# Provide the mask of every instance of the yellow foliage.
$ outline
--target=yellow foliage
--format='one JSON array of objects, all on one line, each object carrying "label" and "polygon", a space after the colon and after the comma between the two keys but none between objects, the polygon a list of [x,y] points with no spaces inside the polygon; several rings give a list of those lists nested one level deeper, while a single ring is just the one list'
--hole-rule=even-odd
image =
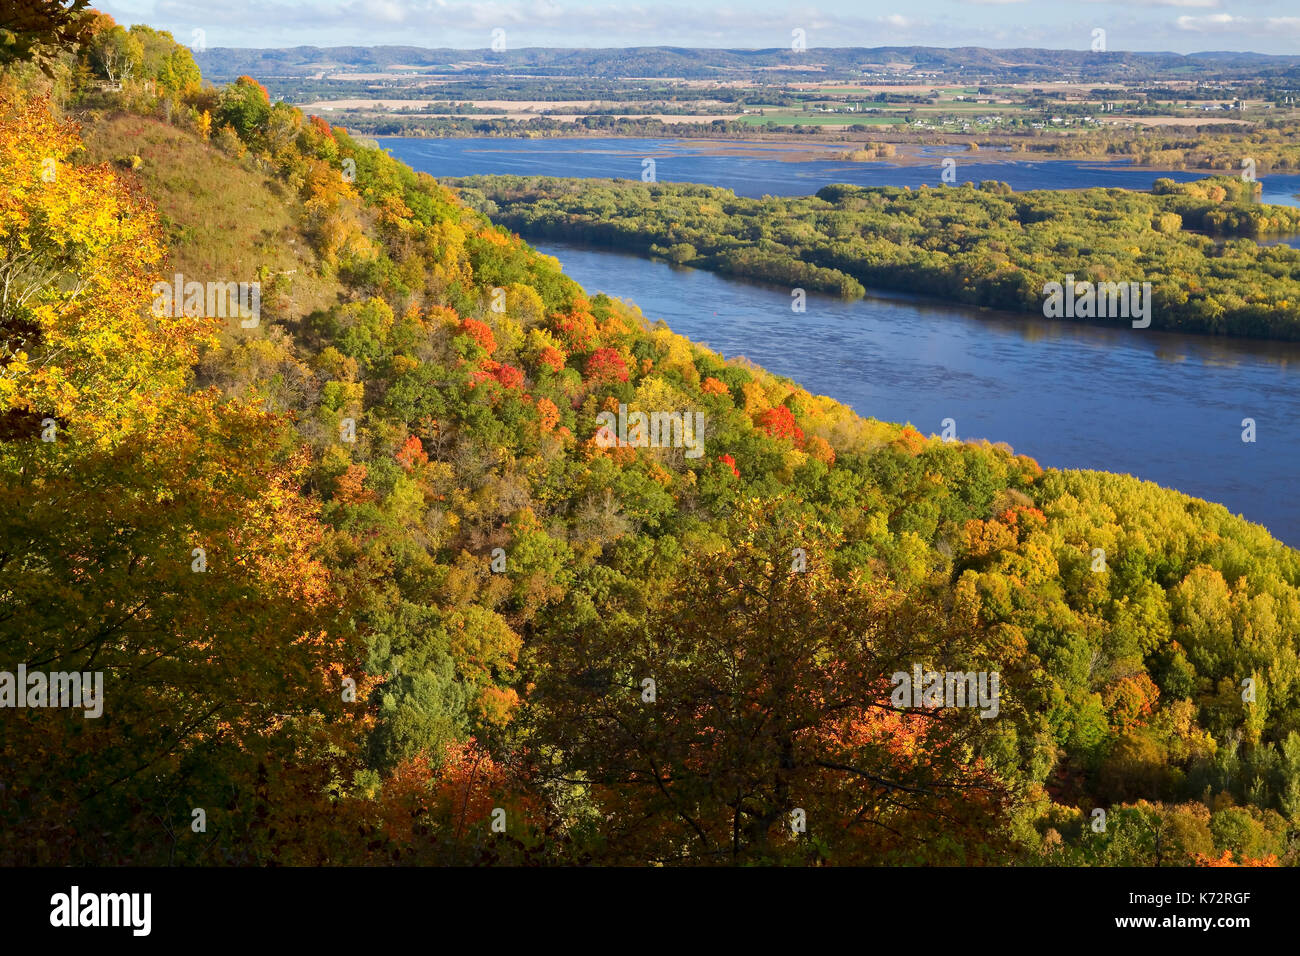
[{"label": "yellow foliage", "polygon": [[183,386],[201,343],[213,341],[214,323],[184,316],[182,308],[158,315],[146,314],[161,255],[160,227],[152,207],[136,196],[105,166],[79,166],[70,161],[81,146],[73,124],[55,121],[45,100],[18,101],[0,93],[0,277],[0,322],[10,331],[0,353],[0,408],[54,419],[84,440],[108,442],[154,422],[160,408],[151,396]]},{"label": "yellow foliage", "polygon": [[745,382],[741,387],[743,398],[743,410],[752,417],[766,411],[772,407],[766,391],[760,383],[756,381]]}]

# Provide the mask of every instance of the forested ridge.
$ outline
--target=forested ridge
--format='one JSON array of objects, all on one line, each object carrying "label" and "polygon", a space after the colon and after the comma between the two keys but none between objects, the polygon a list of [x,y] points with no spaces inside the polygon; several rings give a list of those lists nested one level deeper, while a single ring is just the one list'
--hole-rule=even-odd
[{"label": "forested ridge", "polygon": [[700,185],[488,175],[455,180],[468,202],[528,237],[597,243],[660,256],[678,263],[855,298],[869,288],[920,293],[970,305],[1043,314],[1045,285],[1073,275],[1077,283],[1152,283],[1151,328],[1291,340],[1300,339],[1300,252],[1284,245],[1260,246],[1253,238],[1300,231],[1300,210],[1255,202],[1260,183],[1214,176],[1183,184],[1159,178],[1152,193],[1112,188],[1015,192],[999,181],[940,188],[826,186],[814,196],[745,198],[725,189]]},{"label": "forested ridge", "polygon": [[512,76],[574,77],[694,77],[711,79],[752,73],[759,78],[776,67],[810,79],[837,77],[849,81],[858,79],[864,67],[882,69],[902,62],[929,71],[928,76],[968,77],[972,68],[1005,81],[1060,78],[1063,74],[1094,82],[1197,76],[1208,80],[1235,77],[1285,76],[1300,67],[1298,57],[1250,53],[1177,54],[1115,51],[1099,56],[1094,52],[1063,49],[1003,49],[968,47],[955,49],[922,46],[860,47],[813,46],[797,65],[791,63],[790,50],[784,46],[767,49],[664,47],[567,48],[533,47],[478,51],[485,61],[467,61],[465,50],[407,46],[255,48],[212,47],[199,56],[213,78],[229,79],[247,71],[268,75],[316,76],[324,65],[347,73],[404,70],[420,67],[446,73],[494,76],[504,69]]},{"label": "forested ridge", "polygon": [[[0,860],[7,864],[1125,864],[1296,863],[1300,819],[1300,554],[1220,506],[1113,473],[1047,470],[1005,446],[951,441],[862,416],[743,360],[703,349],[614,298],[588,295],[546,258],[442,184],[323,121],[271,100],[253,78],[207,87],[169,35],[97,19],[85,46],[50,57],[47,76],[19,57],[0,79],[0,667],[103,672],[103,717],[41,706],[0,711]],[[915,669],[999,674],[998,711],[898,706],[890,679]],[[601,439],[598,415],[633,410],[703,414],[703,456],[678,447],[624,447]],[[261,282],[258,319],[160,312],[157,287],[178,272],[199,282]],[[997,191],[953,190],[938,202],[1015,203]]]}]

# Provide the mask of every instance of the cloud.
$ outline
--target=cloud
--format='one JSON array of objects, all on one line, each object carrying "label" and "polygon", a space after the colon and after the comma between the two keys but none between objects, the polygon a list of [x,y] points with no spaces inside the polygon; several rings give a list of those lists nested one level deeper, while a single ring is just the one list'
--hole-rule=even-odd
[{"label": "cloud", "polygon": [[493,29],[505,29],[509,46],[581,47],[586,46],[663,45],[777,48],[788,44],[791,27],[805,28],[810,45],[826,44],[871,46],[904,43],[964,42],[980,30],[936,29],[930,20],[896,13],[877,15],[856,12],[851,4],[842,8],[780,4],[756,9],[746,0],[663,3],[650,0],[484,0],[317,0],[313,3],[282,0],[100,0],[96,5],[125,23],[146,22],[185,37],[195,27],[206,29],[208,46],[272,47],[305,45],[398,44],[426,47],[487,48]]},{"label": "cloud", "polygon": [[1216,28],[1230,27],[1235,24],[1244,24],[1248,22],[1246,18],[1237,17],[1227,14],[1216,14],[1205,16],[1191,16],[1185,15],[1177,18],[1177,23],[1180,29],[1198,31],[1208,31],[1211,27]]},{"label": "cloud", "polygon": [[[1112,41],[1123,35],[1127,49],[1176,49],[1185,52],[1206,46],[1208,34],[1224,34],[1223,47],[1294,53],[1295,17],[1232,16],[1217,9],[1224,0],[1088,0],[1088,5],[1002,0],[887,0],[869,4],[854,0],[462,0],[92,0],[98,8],[127,24],[144,22],[183,39],[201,27],[208,46],[273,47],[395,44],[429,48],[486,49],[496,28],[505,30],[507,47],[568,47],[670,46],[773,49],[788,47],[792,28],[805,29],[809,46],[887,46],[1086,47],[1087,31],[1074,19],[1082,11],[1106,13]],[[1233,0],[1235,14],[1253,14],[1249,0]]]},{"label": "cloud", "polygon": [[1222,0],[1082,0],[1088,3],[1104,3],[1127,7],[1168,7],[1190,9],[1196,8],[1203,9],[1219,8]]},{"label": "cloud", "polygon": [[1180,30],[1201,33],[1234,33],[1261,37],[1274,36],[1278,34],[1300,35],[1300,16],[1259,18],[1236,16],[1225,13],[1200,16],[1183,15],[1178,17],[1176,23]]}]

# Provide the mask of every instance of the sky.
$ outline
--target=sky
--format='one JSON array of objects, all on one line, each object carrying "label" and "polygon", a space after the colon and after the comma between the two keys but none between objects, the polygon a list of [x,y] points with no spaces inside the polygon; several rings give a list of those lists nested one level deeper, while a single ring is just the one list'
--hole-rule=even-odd
[{"label": "sky", "polygon": [[179,42],[193,45],[198,29],[207,46],[259,47],[381,45],[487,49],[496,30],[502,30],[506,46],[600,47],[669,46],[752,48],[790,47],[794,29],[803,30],[807,46],[868,47],[893,45],[1023,47],[1090,50],[1095,29],[1104,29],[1107,50],[1194,52],[1210,50],[1300,54],[1300,0],[891,0],[689,0],[487,0],[135,0],[92,0],[92,5],[126,25],[139,22],[170,31]]}]

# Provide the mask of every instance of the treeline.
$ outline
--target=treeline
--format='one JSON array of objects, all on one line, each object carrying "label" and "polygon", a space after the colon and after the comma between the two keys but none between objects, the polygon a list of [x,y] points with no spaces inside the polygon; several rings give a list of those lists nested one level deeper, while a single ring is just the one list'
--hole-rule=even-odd
[{"label": "treeline", "polygon": [[[721,135],[754,138],[754,127],[731,120],[713,120],[707,123],[689,122],[668,122],[649,116],[582,115],[571,121],[542,116],[519,119],[498,116],[490,118],[467,116],[425,116],[403,112],[335,111],[331,115],[359,133],[381,136],[485,137],[537,137],[594,135],[605,136],[693,138],[713,138]],[[816,133],[815,128],[786,131]]]},{"label": "treeline", "polygon": [[935,85],[967,85],[975,72],[983,83],[1058,82],[1063,79],[1095,83],[1156,83],[1172,79],[1284,81],[1300,63],[1300,58],[1247,52],[1199,54],[1112,52],[1099,56],[1087,50],[1019,49],[1009,65],[1006,50],[977,47],[954,49],[920,46],[864,48],[813,46],[801,53],[797,63],[786,46],[762,50],[664,47],[568,48],[528,47],[478,51],[479,61],[467,65],[465,50],[400,46],[360,47],[226,48],[210,47],[199,56],[206,75],[225,80],[248,72],[260,76],[316,76],[324,65],[365,73],[415,68],[474,79],[494,80],[503,71],[513,78],[546,78],[560,81],[636,78],[729,80],[771,83],[774,67],[787,82],[858,81],[865,70],[906,76],[907,68],[924,71]]},{"label": "treeline", "polygon": [[1015,192],[997,181],[935,189],[829,186],[810,197],[747,199],[721,188],[615,180],[570,180],[540,177],[496,176],[455,180],[467,201],[527,236],[585,241],[670,257],[677,262],[854,297],[871,288],[920,293],[975,306],[1043,313],[1045,284],[1073,275],[1077,282],[1152,283],[1151,327],[1181,331],[1283,339],[1300,339],[1300,252],[1284,246],[1259,246],[1254,237],[1300,232],[1300,210],[1256,203],[1259,183],[1223,176],[1182,184],[1160,178],[1151,193],[1114,189]]},{"label": "treeline", "polygon": [[[1223,508],[1123,476],[1046,470],[1004,446],[938,440],[912,427],[878,422],[743,361],[697,346],[614,299],[586,295],[552,260],[380,150],[269,98],[253,79],[168,96],[134,78],[108,91],[77,77],[87,62],[73,49],[57,56],[48,81],[22,60],[0,75],[0,357],[0,667],[103,674],[102,711],[7,705],[0,726],[0,862],[7,864],[556,864],[1295,863],[1300,808],[1300,555]],[[152,285],[181,262],[194,280],[267,279],[258,322],[154,310]],[[891,692],[895,674],[916,669],[1000,675],[997,709],[911,707]],[[602,441],[598,415],[623,411],[701,413],[703,454]],[[86,122],[81,135],[48,94],[63,91]],[[1003,213],[1004,194],[952,189]]]},{"label": "treeline", "polygon": [[1145,128],[1138,134],[1120,127],[1112,129],[1093,129],[1069,135],[1053,135],[1048,132],[1020,140],[1023,149],[1066,157],[1091,157],[1106,156],[1129,157],[1139,165],[1172,170],[1241,171],[1248,166],[1256,176],[1271,172],[1285,173],[1300,169],[1300,123],[1293,118],[1268,119],[1262,122],[1258,112],[1228,114],[1229,118],[1239,120],[1240,125],[1197,125],[1204,113],[1186,116],[1186,126],[1196,128],[1191,134],[1180,128]]},{"label": "treeline", "polygon": [[[633,81],[615,78],[536,79],[513,77],[506,79],[490,76],[429,83],[421,74],[397,72],[392,79],[378,80],[339,77],[271,77],[264,83],[273,96],[282,96],[295,104],[320,99],[352,99],[483,100],[618,102],[659,100],[697,101],[701,95],[699,88],[680,81]],[[750,86],[710,88],[707,98],[739,103],[756,94]]]}]

